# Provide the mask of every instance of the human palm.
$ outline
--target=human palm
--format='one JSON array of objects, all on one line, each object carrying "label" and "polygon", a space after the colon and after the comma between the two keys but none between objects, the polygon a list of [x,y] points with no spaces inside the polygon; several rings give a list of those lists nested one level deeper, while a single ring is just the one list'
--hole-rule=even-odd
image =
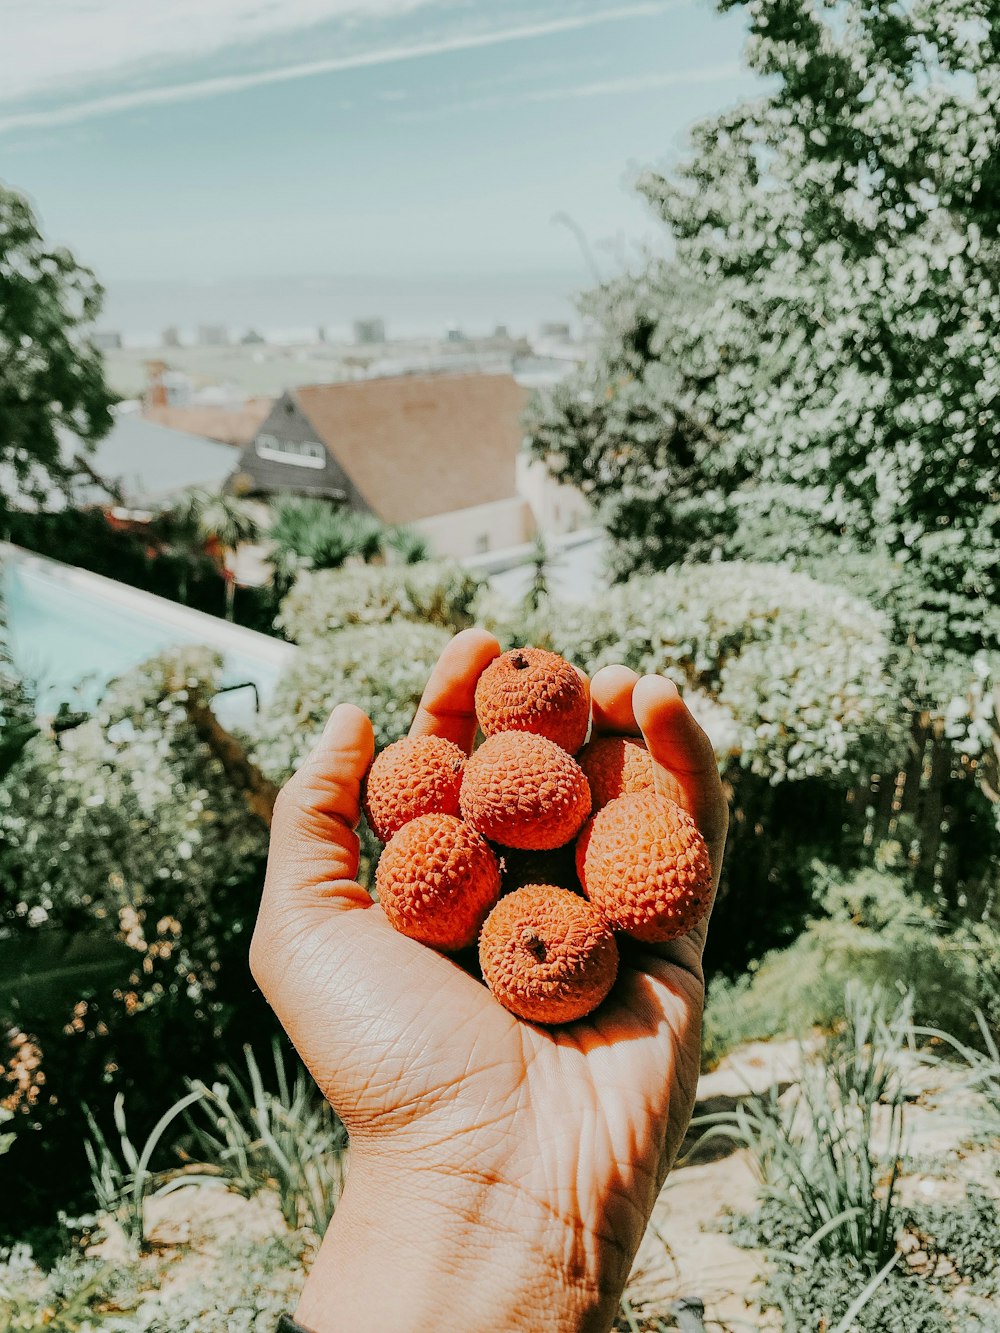
[{"label": "human palm", "polygon": [[[267,882],[252,950],[253,971],[304,1060],[351,1134],[353,1161],[365,1163],[373,1181],[411,1181],[411,1191],[468,1201],[500,1236],[543,1223],[566,1227],[565,1263],[603,1291],[621,1288],[657,1193],[691,1116],[698,1067],[705,925],[671,945],[655,948],[624,943],[618,981],[608,1000],[588,1019],[553,1029],[522,1022],[501,1008],[461,959],[447,958],[397,933],[357,883],[359,792],[374,750],[370,722],[359,710],[345,705],[335,710],[321,742],[283,792],[276,809]],[[611,666],[596,675],[591,685],[595,731],[643,734],[656,764],[657,786],[688,808],[708,840],[717,883],[726,829],[726,807],[711,746],[668,681]],[[489,634],[470,629],[452,640],[430,679],[411,734],[441,734],[469,751],[475,735],[474,683],[500,648]]]}]

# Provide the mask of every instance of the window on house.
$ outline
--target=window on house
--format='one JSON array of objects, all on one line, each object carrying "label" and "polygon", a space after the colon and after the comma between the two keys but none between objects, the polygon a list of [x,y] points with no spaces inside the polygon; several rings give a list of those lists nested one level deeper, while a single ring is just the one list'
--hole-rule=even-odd
[{"label": "window on house", "polygon": [[302,467],[323,468],[326,462],[326,451],[320,443],[315,441],[291,441],[280,439],[272,434],[262,433],[256,438],[255,451],[260,458]]},{"label": "window on house", "polygon": [[485,553],[489,551],[490,547],[490,538],[488,533],[482,533],[477,536],[475,546],[477,553]]}]

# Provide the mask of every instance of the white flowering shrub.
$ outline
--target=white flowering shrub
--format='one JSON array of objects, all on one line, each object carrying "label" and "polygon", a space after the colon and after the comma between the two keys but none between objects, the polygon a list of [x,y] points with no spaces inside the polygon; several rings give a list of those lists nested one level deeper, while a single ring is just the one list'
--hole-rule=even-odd
[{"label": "white flowering shrub", "polygon": [[394,624],[357,625],[311,642],[301,648],[294,664],[279,684],[273,701],[259,724],[252,745],[252,757],[275,781],[283,781],[301,762],[319,736],[330,712],[339,702],[355,703],[372,718],[379,748],[407,733],[431,669],[451,635],[445,628],[402,621]]},{"label": "white flowering shrub", "polygon": [[476,578],[454,562],[430,561],[413,565],[399,566],[368,565],[332,570],[304,571],[283,601],[276,623],[290,639],[304,644],[348,627],[406,621],[458,630],[471,623],[471,609],[480,586]]},{"label": "white flowering shrub", "polygon": [[530,619],[492,597],[481,602],[482,616],[507,640],[544,642],[590,672],[619,661],[641,672],[662,672],[672,677],[689,695],[724,764],[743,767],[775,784],[812,778],[848,780],[899,760],[905,744],[905,711],[893,673],[893,654],[883,617],[865,602],[782,567],[739,563],[681,566],[662,574],[630,579],[582,605],[549,605]]}]

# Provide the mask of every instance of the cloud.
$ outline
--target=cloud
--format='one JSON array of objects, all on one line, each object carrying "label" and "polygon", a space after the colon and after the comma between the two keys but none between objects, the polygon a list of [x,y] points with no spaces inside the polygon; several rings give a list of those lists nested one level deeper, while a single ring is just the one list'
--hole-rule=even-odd
[{"label": "cloud", "polygon": [[746,69],[734,61],[709,66],[594,82],[575,86],[536,90],[526,93],[522,100],[532,102],[557,101],[575,98],[587,98],[628,94],[636,92],[688,85],[697,85],[734,80],[746,74]]},{"label": "cloud", "polygon": [[13,103],[41,93],[67,93],[111,76],[133,75],[189,59],[209,56],[236,45],[248,45],[338,19],[350,24],[363,20],[397,16],[428,7],[434,0],[10,0],[1,4],[3,41],[0,47],[0,100]]},{"label": "cloud", "polygon": [[619,79],[590,82],[576,85],[560,86],[469,99],[417,110],[401,112],[394,117],[397,121],[407,122],[520,103],[556,102],[565,100],[625,95],[656,89],[734,81],[747,75],[747,70],[736,61],[707,66],[624,77]]},{"label": "cloud", "polygon": [[[261,86],[353,69],[384,65],[556,34],[590,26],[656,15],[681,4],[685,0],[649,0],[637,3],[483,32],[469,32],[413,44],[380,48],[349,55],[191,81],[149,86],[75,101],[38,110],[16,110],[0,118],[0,131],[61,125],[146,106],[161,105],[235,93]],[[185,11],[190,11],[192,30],[183,39],[183,51],[200,53],[232,44],[237,39],[233,23],[239,18],[239,41],[259,40],[271,22],[273,31],[320,21],[321,17],[400,13],[426,6],[426,0],[283,0],[172,0],[170,17],[183,27]],[[100,16],[103,30],[106,11],[135,10],[135,0],[48,0],[49,5],[66,11],[73,19],[71,31],[88,49],[99,46],[98,33],[84,34],[78,20],[86,11]],[[25,65],[29,68],[38,55],[33,46],[36,25],[22,21],[20,40],[17,28],[5,31],[5,49],[20,52],[19,40],[25,41]],[[45,80],[69,63],[71,34],[63,31],[52,49]],[[118,40],[116,48],[100,50],[106,68],[119,70],[130,61]],[[182,36],[160,48],[159,54],[182,55]],[[147,47],[152,34],[159,31],[163,13],[159,13],[154,26],[146,25],[141,32]],[[2,70],[4,93],[10,99],[10,82]],[[134,38],[131,48],[133,62],[140,58]],[[34,90],[41,86],[36,76]]]}]

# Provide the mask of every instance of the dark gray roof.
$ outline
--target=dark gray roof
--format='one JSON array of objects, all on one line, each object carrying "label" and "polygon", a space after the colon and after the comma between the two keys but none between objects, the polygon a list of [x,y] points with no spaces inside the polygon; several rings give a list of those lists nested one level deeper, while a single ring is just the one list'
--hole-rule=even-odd
[{"label": "dark gray roof", "polygon": [[[239,459],[239,448],[166,427],[147,420],[137,413],[124,413],[117,416],[110,432],[91,453],[83,452],[79,441],[67,432],[63,437],[64,455],[68,457],[81,453],[89,471],[113,488],[117,486],[126,505],[132,508],[153,506],[193,487],[220,490]],[[104,499],[98,487],[77,488],[77,501]]]}]

